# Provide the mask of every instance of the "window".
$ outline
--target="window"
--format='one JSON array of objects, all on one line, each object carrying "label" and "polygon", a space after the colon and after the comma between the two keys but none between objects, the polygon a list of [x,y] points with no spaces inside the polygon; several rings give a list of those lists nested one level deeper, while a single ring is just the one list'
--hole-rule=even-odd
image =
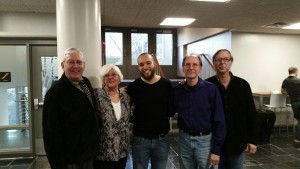
[{"label": "window", "polygon": [[123,65],[123,34],[119,32],[105,32],[105,58],[106,64]]},{"label": "window", "polygon": [[173,35],[171,34],[156,34],[156,53],[157,59],[160,65],[172,65],[173,47]]},{"label": "window", "polygon": [[148,34],[146,33],[131,33],[131,56],[132,56],[131,60],[131,64],[133,65],[137,65],[137,58],[141,53],[148,52]]},{"label": "window", "polygon": [[177,70],[176,48],[175,44],[177,44],[176,29],[166,28],[167,29],[158,28],[141,28],[107,27],[102,27],[102,40],[105,46],[102,53],[103,55],[103,64],[113,64],[118,66],[123,74],[125,79],[134,79],[140,75],[137,69],[137,57],[142,53],[147,52],[155,55],[163,71],[167,78],[176,78]]}]

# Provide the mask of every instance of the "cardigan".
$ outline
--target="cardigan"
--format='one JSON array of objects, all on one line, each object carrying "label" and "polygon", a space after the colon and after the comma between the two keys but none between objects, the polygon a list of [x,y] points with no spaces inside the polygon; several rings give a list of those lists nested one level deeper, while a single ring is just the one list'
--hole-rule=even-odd
[{"label": "cardigan", "polygon": [[94,91],[97,102],[97,107],[100,113],[98,117],[100,118],[102,126],[101,125],[100,133],[99,150],[97,154],[96,159],[104,161],[117,161],[122,158],[126,157],[129,151],[130,129],[130,124],[129,120],[131,115],[130,100],[129,96],[123,91],[120,91],[121,117],[119,120],[117,120],[112,103],[107,93],[104,89],[100,88],[96,88]]}]

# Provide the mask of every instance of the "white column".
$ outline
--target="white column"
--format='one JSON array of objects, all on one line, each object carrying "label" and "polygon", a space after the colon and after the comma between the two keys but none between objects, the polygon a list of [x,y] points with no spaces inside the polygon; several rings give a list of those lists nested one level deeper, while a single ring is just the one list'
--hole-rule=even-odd
[{"label": "white column", "polygon": [[100,22],[101,18],[100,5],[100,0],[56,0],[56,11],[57,33],[58,64],[59,69],[58,71],[59,77],[63,72],[60,65],[65,48],[73,47],[78,48],[82,50],[85,57],[86,65],[84,76],[88,77],[94,87],[99,87],[99,73],[101,65],[101,27]]}]

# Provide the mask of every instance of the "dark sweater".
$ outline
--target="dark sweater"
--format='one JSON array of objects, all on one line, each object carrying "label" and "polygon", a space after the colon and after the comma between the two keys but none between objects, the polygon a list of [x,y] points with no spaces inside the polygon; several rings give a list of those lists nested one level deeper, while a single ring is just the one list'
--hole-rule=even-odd
[{"label": "dark sweater", "polygon": [[128,85],[127,91],[130,96],[132,101],[134,104],[133,122],[134,124],[133,135],[141,137],[150,138],[155,138],[161,134],[167,134],[169,130],[168,109],[168,103],[170,92],[172,88],[172,84],[169,80],[162,78],[154,84],[145,83],[140,77],[133,82]]}]

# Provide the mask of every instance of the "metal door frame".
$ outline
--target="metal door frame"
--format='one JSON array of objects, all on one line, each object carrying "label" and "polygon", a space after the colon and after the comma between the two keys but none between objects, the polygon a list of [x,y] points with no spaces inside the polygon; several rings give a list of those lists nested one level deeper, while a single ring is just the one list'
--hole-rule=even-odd
[{"label": "metal door frame", "polygon": [[[35,143],[34,122],[34,118],[33,113],[34,109],[33,104],[33,99],[32,74],[32,70],[31,66],[32,64],[31,47],[35,45],[46,46],[57,46],[56,38],[46,38],[42,39],[40,38],[38,39],[34,38],[30,39],[26,39],[18,38],[20,39],[12,38],[0,38],[0,45],[16,45],[14,46],[21,45],[25,45],[26,47],[27,70],[28,80],[27,79],[28,92],[28,109],[30,113],[30,118],[29,127],[25,127],[27,129],[29,129],[31,133],[30,136],[30,146],[29,151],[9,151],[0,153],[0,158],[4,158],[25,157],[30,157],[35,156],[35,149],[36,151]],[[16,126],[10,125],[12,126],[4,127],[0,127],[0,130],[21,129],[23,129],[24,127]]]}]

